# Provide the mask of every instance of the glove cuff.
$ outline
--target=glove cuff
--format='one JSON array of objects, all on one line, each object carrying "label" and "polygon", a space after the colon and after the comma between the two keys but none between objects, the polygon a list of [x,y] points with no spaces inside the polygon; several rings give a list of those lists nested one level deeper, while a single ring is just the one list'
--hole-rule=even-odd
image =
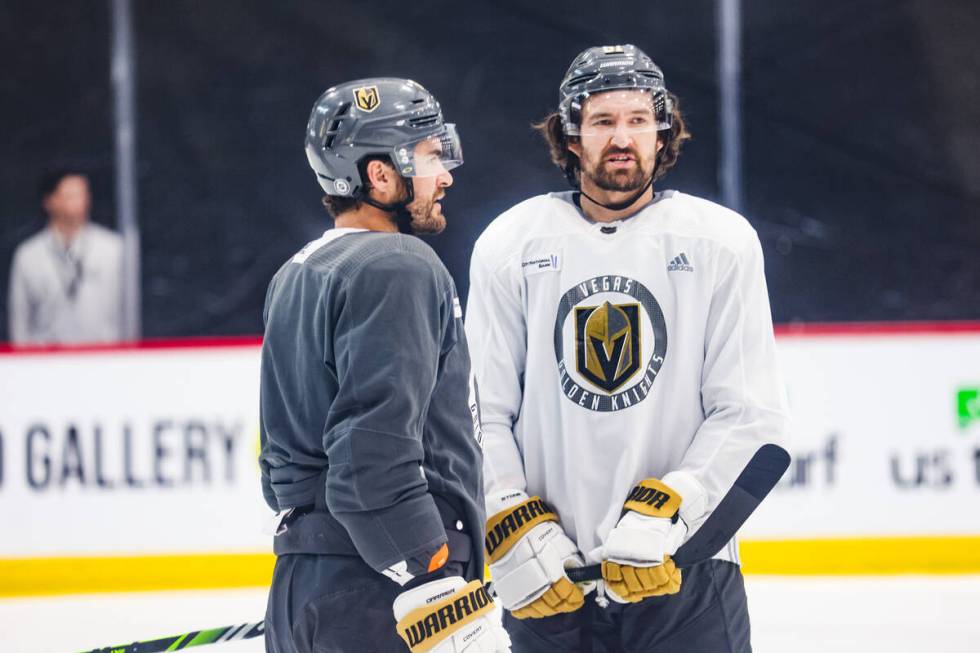
[{"label": "glove cuff", "polygon": [[679,492],[662,481],[655,478],[648,478],[640,481],[630,492],[624,504],[624,510],[633,512],[650,517],[671,519],[676,515],[681,507],[682,497]]},{"label": "glove cuff", "polygon": [[423,605],[427,605],[433,600],[447,597],[466,585],[466,581],[459,575],[436,579],[398,594],[393,603],[393,610],[395,618],[398,622],[414,609]]},{"label": "glove cuff", "polygon": [[504,510],[529,500],[529,496],[524,491],[513,489],[507,489],[487,494],[485,498],[486,512],[487,516],[492,516]]},{"label": "glove cuff", "polygon": [[681,503],[679,509],[679,517],[690,527],[705,514],[707,504],[707,492],[703,485],[689,472],[681,471],[674,471],[665,475],[662,481],[677,492],[681,498]]},{"label": "glove cuff", "polygon": [[393,603],[394,616],[397,621],[397,631],[412,653],[419,653],[430,650],[468,624],[484,616],[488,616],[494,609],[494,603],[482,584],[476,580],[467,583],[463,578],[456,576],[434,581],[399,595]]},{"label": "glove cuff", "polygon": [[558,521],[557,516],[545,502],[538,497],[534,496],[494,514],[488,519],[486,527],[485,547],[489,563],[493,564],[499,560],[534,527],[548,521]]}]

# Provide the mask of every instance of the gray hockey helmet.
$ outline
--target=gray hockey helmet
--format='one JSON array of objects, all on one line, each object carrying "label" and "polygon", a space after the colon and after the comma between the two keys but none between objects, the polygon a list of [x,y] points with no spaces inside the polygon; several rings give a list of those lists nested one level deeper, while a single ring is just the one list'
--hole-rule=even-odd
[{"label": "gray hockey helmet", "polygon": [[673,107],[666,88],[662,71],[643,51],[632,44],[592,47],[577,55],[562,80],[559,91],[559,113],[565,133],[571,135],[580,135],[582,105],[591,95],[616,90],[641,90],[650,91],[658,130],[670,129]]},{"label": "gray hockey helmet", "polygon": [[[355,197],[363,195],[364,184],[357,164],[368,155],[385,155],[390,157],[392,164],[403,177],[435,175],[463,164],[462,151],[455,125],[444,122],[439,103],[423,86],[411,80],[396,78],[368,78],[337,85],[324,92],[315,103],[307,126],[305,148],[309,163],[316,174],[319,184],[328,195]],[[426,148],[424,156],[416,156],[417,145],[438,139],[438,148]]]}]

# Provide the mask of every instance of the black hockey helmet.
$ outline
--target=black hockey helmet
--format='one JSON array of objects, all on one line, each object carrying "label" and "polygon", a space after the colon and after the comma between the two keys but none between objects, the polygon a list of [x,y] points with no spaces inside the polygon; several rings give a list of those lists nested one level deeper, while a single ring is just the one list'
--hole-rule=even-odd
[{"label": "black hockey helmet", "polygon": [[567,135],[580,135],[581,110],[587,98],[594,94],[616,90],[643,90],[650,91],[658,130],[670,129],[673,107],[666,88],[662,71],[642,50],[631,44],[591,47],[577,55],[562,80],[559,91],[559,113],[564,131]]},{"label": "black hockey helmet", "polygon": [[[462,151],[455,125],[444,122],[439,103],[423,86],[411,80],[396,78],[368,78],[337,85],[324,92],[316,101],[307,126],[305,146],[307,157],[320,185],[329,196],[364,197],[364,184],[357,165],[367,155],[386,155],[402,177],[430,176],[463,164]],[[438,137],[441,146],[437,161],[415,159],[415,145]]]}]

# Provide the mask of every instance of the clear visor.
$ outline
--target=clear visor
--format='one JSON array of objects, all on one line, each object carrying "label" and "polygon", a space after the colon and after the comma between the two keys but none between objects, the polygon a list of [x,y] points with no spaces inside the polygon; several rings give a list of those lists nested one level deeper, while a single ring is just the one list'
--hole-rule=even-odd
[{"label": "clear visor", "polygon": [[619,131],[632,135],[653,133],[670,128],[670,111],[665,94],[637,88],[601,92],[593,95],[583,94],[572,101],[571,108],[579,121],[569,121],[566,127],[566,134],[585,137],[611,137]]},{"label": "clear visor", "polygon": [[439,132],[398,146],[394,148],[393,159],[396,163],[400,174],[405,177],[428,177],[437,176],[463,164],[462,146],[455,125],[451,123],[445,123]]}]

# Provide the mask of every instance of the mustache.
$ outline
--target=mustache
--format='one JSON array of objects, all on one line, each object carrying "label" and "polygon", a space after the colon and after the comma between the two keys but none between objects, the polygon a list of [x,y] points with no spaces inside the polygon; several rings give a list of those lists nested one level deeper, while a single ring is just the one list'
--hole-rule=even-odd
[{"label": "mustache", "polygon": [[627,155],[632,156],[636,161],[640,159],[639,153],[633,148],[622,148],[615,146],[610,146],[603,151],[601,155],[602,160],[611,156],[622,155]]}]

